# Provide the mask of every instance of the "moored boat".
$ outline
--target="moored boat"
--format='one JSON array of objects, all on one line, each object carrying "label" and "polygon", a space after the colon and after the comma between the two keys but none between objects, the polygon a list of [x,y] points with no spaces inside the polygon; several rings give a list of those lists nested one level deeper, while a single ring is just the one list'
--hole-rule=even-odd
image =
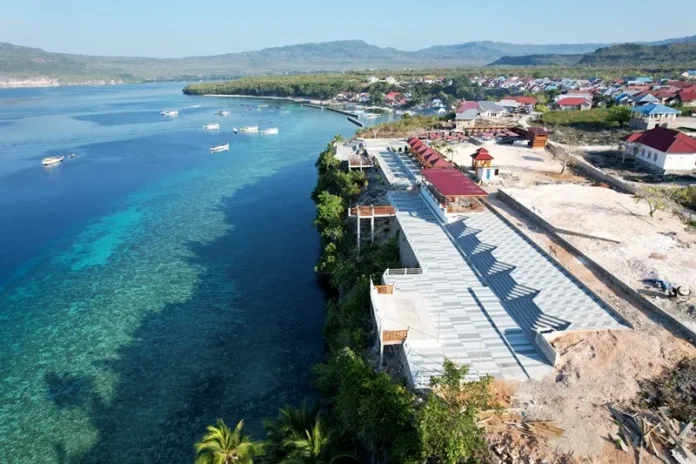
[{"label": "moored boat", "polygon": [[228,151],[229,149],[229,143],[227,143],[223,145],[218,145],[210,148],[211,153],[221,152],[224,151]]},{"label": "moored boat", "polygon": [[224,110],[219,110],[214,113],[220,116],[228,116],[232,113],[230,111]]},{"label": "moored boat", "polygon": [[362,116],[368,119],[373,119],[377,118],[381,116],[380,114],[372,113],[367,113],[363,115]]},{"label": "moored boat", "polygon": [[55,164],[60,163],[64,160],[64,156],[49,156],[51,157],[47,157],[42,160],[42,165],[47,166]]},{"label": "moored boat", "polygon": [[204,129],[209,130],[215,130],[220,129],[220,124],[218,123],[213,123],[203,126]]},{"label": "moored boat", "polygon": [[170,111],[162,111],[160,114],[163,116],[178,116],[178,111],[174,110]]},{"label": "moored boat", "polygon": [[278,128],[270,128],[268,129],[260,130],[260,134],[264,134],[268,135],[273,134],[278,134],[279,132]]},{"label": "moored boat", "polygon": [[259,130],[258,126],[254,125],[249,126],[243,127],[239,130],[242,132],[259,132]]}]

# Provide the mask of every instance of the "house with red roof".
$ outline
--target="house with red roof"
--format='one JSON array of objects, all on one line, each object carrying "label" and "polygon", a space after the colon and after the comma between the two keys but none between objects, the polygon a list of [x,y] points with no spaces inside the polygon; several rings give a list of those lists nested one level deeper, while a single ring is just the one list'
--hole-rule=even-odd
[{"label": "house with red roof", "polygon": [[635,160],[648,167],[661,173],[672,172],[689,172],[696,169],[696,139],[688,136],[681,132],[672,129],[661,127],[657,127],[650,130],[630,134],[621,139],[622,150],[627,154],[633,156]]},{"label": "house with red roof", "polygon": [[690,87],[689,90],[684,90],[680,91],[678,95],[678,99],[681,105],[684,106],[692,107],[696,106],[696,90],[692,91]]},{"label": "house with red roof", "polygon": [[559,99],[555,104],[555,107],[560,110],[588,110],[592,108],[592,104],[591,101],[585,98],[577,97],[567,97]]},{"label": "house with red roof", "polygon": [[389,101],[394,101],[399,97],[401,96],[401,93],[396,91],[391,91],[385,95],[385,99]]}]

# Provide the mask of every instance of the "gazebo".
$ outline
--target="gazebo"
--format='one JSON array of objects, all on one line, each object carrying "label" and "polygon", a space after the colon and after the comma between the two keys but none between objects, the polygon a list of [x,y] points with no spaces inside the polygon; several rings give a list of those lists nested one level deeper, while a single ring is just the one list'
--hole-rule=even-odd
[{"label": "gazebo", "polygon": [[451,167],[440,169],[427,169],[422,171],[424,190],[429,201],[434,202],[433,206],[438,207],[441,213],[441,217],[445,222],[449,221],[450,215],[479,212],[484,211],[484,206],[480,200],[489,194],[467,176],[457,169]]},{"label": "gazebo", "polygon": [[471,155],[472,161],[472,169],[476,170],[477,168],[482,167],[491,167],[491,162],[494,158],[492,156],[486,148],[479,148],[475,153]]}]

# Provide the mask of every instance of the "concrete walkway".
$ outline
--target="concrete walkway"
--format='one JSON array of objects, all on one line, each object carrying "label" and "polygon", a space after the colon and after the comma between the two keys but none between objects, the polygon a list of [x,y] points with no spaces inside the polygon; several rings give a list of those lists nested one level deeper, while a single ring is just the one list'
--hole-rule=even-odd
[{"label": "concrete walkway", "polygon": [[550,371],[551,367],[529,341],[492,291],[481,284],[475,272],[468,264],[431,211],[418,194],[392,193],[390,197],[392,203],[397,209],[397,218],[420,264],[426,271],[423,275],[385,276],[385,283],[394,284],[398,290],[406,292],[418,292],[425,302],[433,325],[438,331],[438,339],[419,341],[407,340],[405,348],[414,382],[427,384],[431,375],[439,374],[445,357],[457,363],[470,365],[470,378],[478,378],[478,375],[489,374],[500,378],[522,380],[532,377],[537,378]]}]

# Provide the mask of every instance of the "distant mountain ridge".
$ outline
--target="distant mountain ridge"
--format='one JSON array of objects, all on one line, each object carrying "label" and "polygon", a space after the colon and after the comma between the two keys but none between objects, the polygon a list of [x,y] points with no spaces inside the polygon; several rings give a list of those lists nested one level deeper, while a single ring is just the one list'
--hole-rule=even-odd
[{"label": "distant mountain ridge", "polygon": [[634,44],[622,44],[605,46],[580,54],[554,54],[506,55],[491,63],[490,66],[573,66],[577,65],[588,66],[614,66],[645,65],[650,66],[672,64],[682,61],[684,66],[688,66],[696,62],[696,35],[675,39],[670,39],[657,42]]},{"label": "distant mountain ridge", "polygon": [[[137,81],[171,79],[205,79],[228,78],[251,74],[287,72],[307,72],[340,71],[359,69],[443,68],[487,65],[506,56],[516,57],[530,55],[539,57],[549,54],[556,56],[571,55],[585,55],[612,44],[553,44],[547,45],[513,44],[488,41],[470,42],[452,45],[440,45],[414,51],[406,51],[375,46],[360,40],[349,40],[318,43],[309,43],[212,56],[195,56],[173,59],[90,56],[47,52],[37,48],[26,47],[0,42],[0,81],[41,77],[66,80],[115,79],[121,81]],[[696,42],[696,36],[660,41],[660,45],[678,42]],[[567,62],[570,58],[555,58]]]}]

